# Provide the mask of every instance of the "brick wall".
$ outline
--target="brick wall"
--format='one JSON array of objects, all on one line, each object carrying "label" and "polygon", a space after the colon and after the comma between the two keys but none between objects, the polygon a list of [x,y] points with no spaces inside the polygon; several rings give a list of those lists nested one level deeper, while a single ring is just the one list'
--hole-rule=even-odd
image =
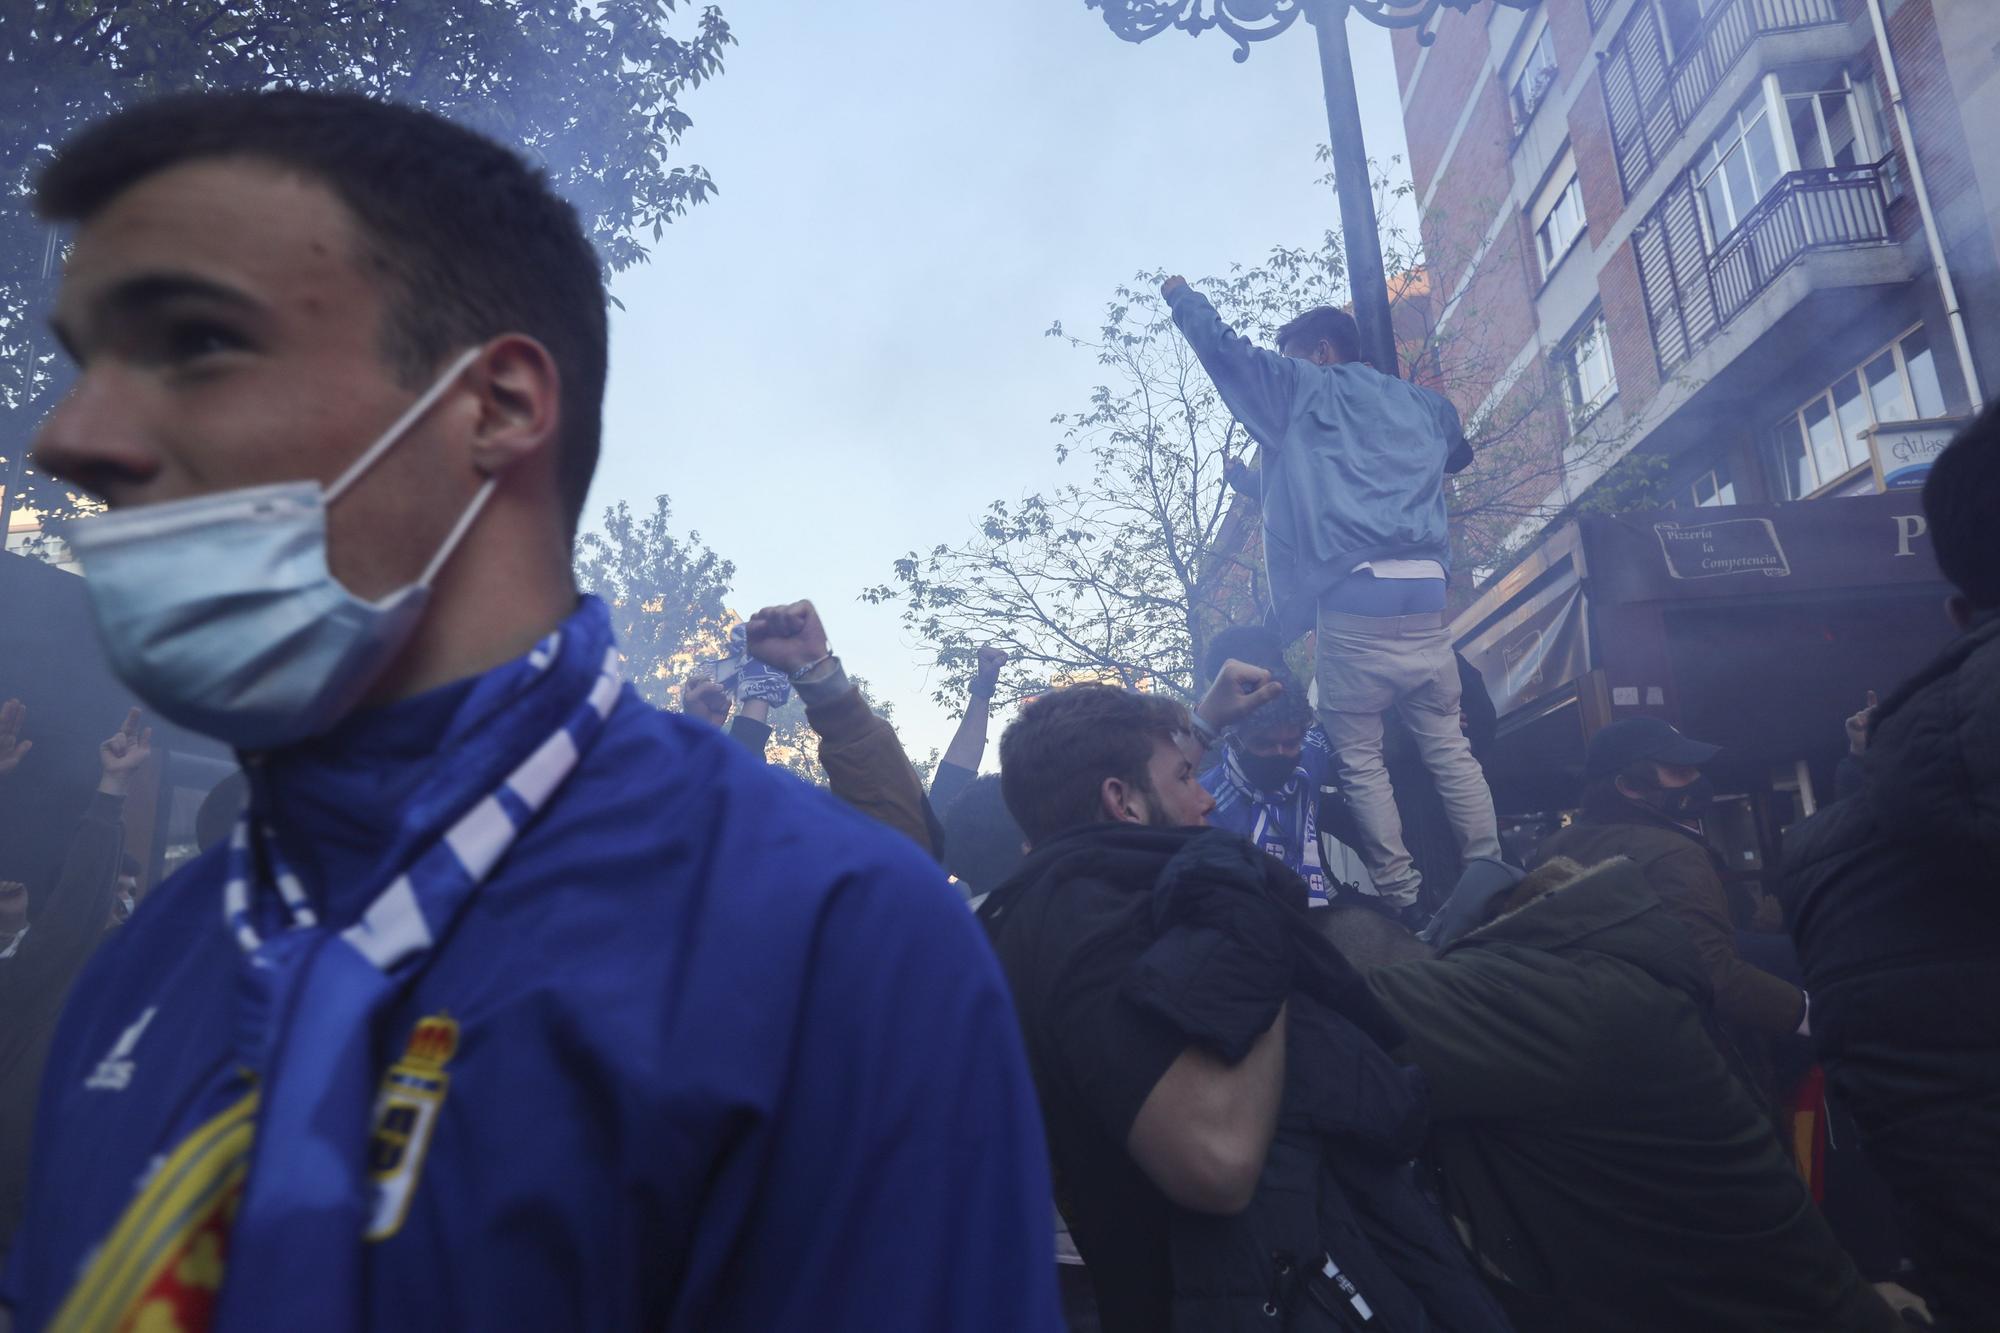
[{"label": "brick wall", "polygon": [[1629,241],[1618,248],[1600,269],[1598,283],[1620,398],[1628,417],[1641,409],[1658,393],[1662,379],[1633,249]]},{"label": "brick wall", "polygon": [[[1933,200],[1940,209],[1950,201],[1978,192],[1971,152],[1942,51],[1931,0],[1907,0],[1887,24],[1915,135],[1922,148],[1922,165]],[[1886,88],[1882,88],[1883,103],[1895,134],[1893,111],[1888,111]],[[1986,126],[1981,131],[1989,135],[1998,127]]]},{"label": "brick wall", "polygon": [[1487,79],[1479,94],[1478,102],[1446,170],[1445,178],[1423,220],[1426,252],[1434,283],[1447,294],[1456,288],[1499,208],[1508,201],[1512,190],[1511,155],[1512,127],[1506,95],[1495,79]]},{"label": "brick wall", "polygon": [[1570,108],[1569,121],[1570,141],[1575,157],[1589,231],[1594,243],[1601,243],[1624,209],[1625,199],[1613,149],[1608,115],[1603,98],[1602,81],[1593,70],[1586,73],[1587,85]]},{"label": "brick wall", "polygon": [[1465,13],[1447,10],[1438,21],[1436,39],[1418,79],[1416,95],[1404,116],[1410,168],[1420,198],[1429,187],[1442,162],[1445,149],[1469,95],[1475,90],[1489,47],[1483,12]]}]

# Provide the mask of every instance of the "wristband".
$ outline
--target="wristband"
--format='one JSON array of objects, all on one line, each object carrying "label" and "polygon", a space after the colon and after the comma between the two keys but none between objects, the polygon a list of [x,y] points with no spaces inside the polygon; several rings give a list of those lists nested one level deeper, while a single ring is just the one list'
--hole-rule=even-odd
[{"label": "wristband", "polygon": [[1205,747],[1212,748],[1221,744],[1223,740],[1222,733],[1196,711],[1189,710],[1195,736]]},{"label": "wristband", "polygon": [[798,669],[789,673],[789,679],[795,684],[799,682],[814,671],[835,659],[835,655],[830,652]]}]

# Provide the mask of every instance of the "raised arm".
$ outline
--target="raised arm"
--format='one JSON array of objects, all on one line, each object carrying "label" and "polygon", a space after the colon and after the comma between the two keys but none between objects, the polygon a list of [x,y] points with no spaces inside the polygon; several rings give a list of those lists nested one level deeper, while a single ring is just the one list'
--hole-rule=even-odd
[{"label": "raised arm", "polygon": [[[978,669],[970,690],[965,713],[939,764],[931,794],[941,810],[948,807],[947,795],[962,791],[978,773],[987,743],[992,699],[997,687],[1000,672],[1008,660],[1007,652],[989,644],[978,650]],[[958,770],[948,774],[947,769]]]},{"label": "raised arm", "polygon": [[1208,374],[1224,404],[1266,451],[1279,449],[1287,424],[1300,363],[1257,345],[1237,333],[1221,319],[1210,302],[1176,275],[1161,286],[1175,323]]},{"label": "raised arm", "polygon": [[140,726],[140,710],[131,709],[119,731],[100,745],[100,781],[70,842],[55,887],[7,967],[5,994],[60,997],[101,939],[109,919],[124,842],[122,813],[131,775],[151,757],[151,729]]},{"label": "raised arm", "polygon": [[787,674],[806,706],[808,723],[821,739],[819,755],[833,793],[861,812],[905,834],[932,855],[938,851],[923,787],[892,725],[872,711],[829,648],[826,631],[810,600],[761,610],[748,621],[748,654]]}]

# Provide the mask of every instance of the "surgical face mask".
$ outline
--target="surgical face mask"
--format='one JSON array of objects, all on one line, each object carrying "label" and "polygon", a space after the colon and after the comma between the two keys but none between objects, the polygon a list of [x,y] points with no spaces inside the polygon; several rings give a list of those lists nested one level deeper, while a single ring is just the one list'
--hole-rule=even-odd
[{"label": "surgical face mask", "polygon": [[327,557],[326,512],[451,389],[478,352],[465,353],[329,487],[306,481],[249,488],[121,511],[70,523],[63,536],[83,566],[87,590],[111,665],[124,682],[161,716],[246,751],[273,749],[325,732],[345,715],[405,645],[421,618],[431,583],[489,499],[497,479],[487,478],[416,582],[372,602],[356,597],[331,575]]}]

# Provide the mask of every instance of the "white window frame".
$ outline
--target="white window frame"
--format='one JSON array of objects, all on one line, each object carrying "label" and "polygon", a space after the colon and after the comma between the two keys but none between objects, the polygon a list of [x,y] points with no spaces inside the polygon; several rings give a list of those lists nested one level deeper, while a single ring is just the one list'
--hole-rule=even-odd
[{"label": "white window frame", "polygon": [[[1554,45],[1552,28],[1544,18],[1534,38],[1521,44],[1520,66],[1508,81],[1508,97],[1516,135],[1526,130],[1539,110],[1548,100],[1560,77],[1560,64]],[[1536,59],[1546,46],[1546,62]]]},{"label": "white window frame", "polygon": [[[1725,131],[1718,131],[1701,148],[1689,170],[1696,194],[1705,238],[1712,254],[1777,187],[1785,175],[1798,170],[1798,159],[1790,144],[1789,128],[1775,74],[1764,75],[1755,91],[1738,103],[1729,115],[1733,136],[1731,147],[1742,146],[1747,166],[1749,159],[1748,137],[1756,122],[1754,117],[1747,126],[1742,119],[1745,108],[1754,101],[1761,103],[1761,114],[1771,134],[1779,174],[1763,192],[1746,204],[1738,204],[1723,167],[1731,153],[1716,152],[1713,165],[1703,172],[1702,165],[1713,148],[1723,140]],[[1719,232],[1709,206],[1708,181],[1720,172],[1732,215],[1728,230]]]},{"label": "white window frame", "polygon": [[[1834,476],[1822,475],[1805,422],[1805,413],[1816,405],[1823,405],[1836,429],[1841,429],[1836,392],[1852,383],[1858,388],[1860,400],[1867,411],[1869,428],[1884,424],[1875,416],[1875,405],[1865,375],[1867,368],[1886,353],[1891,355],[1913,420],[1936,420],[1942,417],[1920,417],[1915,383],[1910,375],[1903,344],[1914,334],[1931,332],[1921,320],[1898,333],[1892,340],[1861,358],[1852,368],[1806,399],[1772,427],[1772,446],[1788,431],[1796,438],[1811,471],[1813,485],[1798,495],[1791,495],[1787,472],[1775,455],[1766,459],[1778,485],[1773,488],[1785,499],[1807,499],[1816,497],[1850,479],[1870,462],[1865,456],[1857,463],[1850,460],[1846,468]],[[1943,403],[1940,383],[1941,416],[1950,416],[1949,407]],[[1931,348],[1934,372],[1939,357],[1935,343]]]},{"label": "white window frame", "polygon": [[[1736,504],[1734,471],[1726,457],[1718,459],[1710,469],[1696,478],[1690,488],[1689,493],[1695,508],[1730,506]],[[1705,482],[1710,488],[1710,499],[1704,500],[1701,495],[1701,488]],[[1729,492],[1729,498],[1721,498],[1725,487]]]},{"label": "white window frame", "polygon": [[[1618,384],[1608,336],[1608,327],[1601,307],[1595,309],[1560,346],[1559,359],[1573,430],[1579,430],[1602,411],[1618,394]],[[1584,398],[1581,370],[1583,363],[1581,357],[1587,346],[1590,355],[1601,363],[1605,380],[1590,400]]]},{"label": "white window frame", "polygon": [[[1779,122],[1783,128],[1779,145],[1781,161],[1787,172],[1801,172],[1803,160],[1791,132],[1790,102],[1808,98],[1812,100],[1815,126],[1823,156],[1830,161],[1833,156],[1821,99],[1837,89],[1823,88],[1807,92],[1785,93],[1782,88],[1782,70],[1767,76],[1777,90],[1777,101],[1782,113]],[[1856,81],[1851,68],[1844,65],[1837,71],[1850,106],[1849,114],[1855,128],[1858,166],[1879,162],[1888,152],[1876,139],[1875,104]]]},{"label": "white window frame", "polygon": [[[1530,217],[1543,280],[1551,276],[1588,230],[1588,222],[1572,150],[1566,149],[1531,210]],[[1574,215],[1569,234],[1558,244],[1552,244],[1545,230],[1566,213]]]}]

